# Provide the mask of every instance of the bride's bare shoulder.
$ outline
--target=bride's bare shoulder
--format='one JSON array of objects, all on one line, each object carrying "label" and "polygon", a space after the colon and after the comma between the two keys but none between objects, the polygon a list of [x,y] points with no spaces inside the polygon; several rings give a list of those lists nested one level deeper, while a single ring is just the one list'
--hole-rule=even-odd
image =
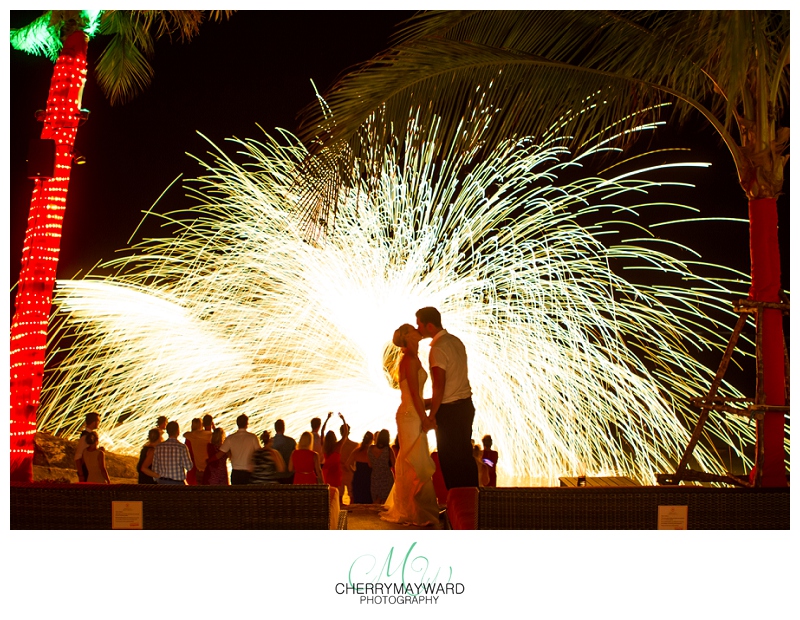
[{"label": "bride's bare shoulder", "polygon": [[401,376],[405,375],[408,371],[412,371],[420,365],[419,360],[415,356],[403,353],[400,359],[399,365],[399,369]]},{"label": "bride's bare shoulder", "polygon": [[404,364],[408,368],[414,368],[420,365],[420,361],[416,356],[412,354],[408,354],[404,353],[401,358],[401,364]]}]

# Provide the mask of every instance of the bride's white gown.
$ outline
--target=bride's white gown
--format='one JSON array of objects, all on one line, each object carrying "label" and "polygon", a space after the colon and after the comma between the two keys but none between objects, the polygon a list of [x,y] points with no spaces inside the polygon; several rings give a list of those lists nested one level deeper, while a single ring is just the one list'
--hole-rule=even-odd
[{"label": "bride's white gown", "polygon": [[[401,401],[396,417],[400,447],[395,466],[395,482],[385,504],[388,510],[381,515],[382,519],[393,522],[420,526],[439,523],[437,500],[432,480],[436,465],[431,458],[426,434],[421,431],[421,421],[415,410],[406,379],[400,381]],[[421,397],[427,377],[426,370],[419,368],[419,389]]]}]

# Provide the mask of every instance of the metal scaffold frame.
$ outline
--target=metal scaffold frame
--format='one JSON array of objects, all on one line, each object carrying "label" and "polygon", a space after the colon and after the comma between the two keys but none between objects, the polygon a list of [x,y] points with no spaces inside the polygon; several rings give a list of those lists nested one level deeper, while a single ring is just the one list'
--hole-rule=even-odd
[{"label": "metal scaffold frame", "polygon": [[[756,420],[756,437],[763,437],[764,416],[767,411],[789,413],[789,402],[790,377],[788,348],[784,339],[785,397],[786,406],[767,405],[764,389],[763,347],[762,343],[763,331],[761,323],[762,311],[766,309],[778,309],[785,315],[789,314],[790,305],[787,298],[782,295],[780,302],[760,302],[749,300],[738,300],[734,305],[734,310],[739,316],[716,374],[707,394],[702,397],[691,399],[692,404],[701,408],[700,414],[686,449],[675,472],[671,474],[656,474],[658,485],[676,485],[683,481],[690,482],[716,482],[746,487],[760,487],[764,461],[764,446],[762,441],[756,441],[755,469],[753,482],[748,478],[728,473],[720,475],[689,469],[688,464],[694,449],[702,434],[705,423],[712,411],[720,411]],[[755,320],[756,373],[756,394],[754,398],[734,398],[717,396],[740,335],[745,326],[749,315],[753,315]]]}]

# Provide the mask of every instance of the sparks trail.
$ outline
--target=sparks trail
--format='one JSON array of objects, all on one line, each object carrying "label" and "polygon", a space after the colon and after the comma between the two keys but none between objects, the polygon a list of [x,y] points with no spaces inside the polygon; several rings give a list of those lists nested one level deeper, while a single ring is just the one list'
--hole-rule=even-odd
[{"label": "sparks trail", "polygon": [[[695,419],[687,398],[703,394],[713,373],[693,358],[699,349],[725,348],[719,321],[735,294],[727,288],[742,274],[701,277],[693,272],[716,268],[676,258],[686,249],[656,237],[635,221],[640,211],[660,203],[647,193],[670,182],[648,180],[677,164],[647,165],[645,157],[636,160],[646,171],[616,165],[600,176],[560,182],[581,160],[609,146],[598,140],[572,158],[557,139],[510,141],[477,161],[470,150],[452,149],[445,165],[432,161],[434,132],[402,152],[391,146],[371,181],[342,194],[334,226],[319,244],[305,243],[294,176],[308,152],[292,137],[235,142],[248,161],[243,166],[219,149],[192,190],[198,204],[192,213],[162,215],[176,227],[174,236],[134,244],[129,256],[106,264],[116,275],[58,282],[58,324],[53,337],[65,356],[50,375],[40,425],[44,430],[75,432],[87,410],[103,411],[103,437],[113,449],[134,453],[159,414],[187,426],[192,418],[211,413],[219,425],[232,430],[237,414],[246,413],[253,429],[270,428],[279,417],[296,437],[312,418],[330,410],[346,412],[355,433],[392,426],[398,397],[385,378],[384,351],[396,326],[413,319],[415,309],[432,304],[441,310],[446,328],[459,335],[470,354],[470,374],[476,407],[475,438],[489,432],[501,448],[505,480],[531,478],[552,482],[585,463],[589,474],[619,472],[652,483],[654,471],[669,471],[689,440],[684,417]],[[738,452],[753,439],[746,424],[733,419],[714,423],[711,432]],[[722,465],[705,445],[694,453],[704,471],[723,472]],[[656,285],[647,270],[659,272]]]}]

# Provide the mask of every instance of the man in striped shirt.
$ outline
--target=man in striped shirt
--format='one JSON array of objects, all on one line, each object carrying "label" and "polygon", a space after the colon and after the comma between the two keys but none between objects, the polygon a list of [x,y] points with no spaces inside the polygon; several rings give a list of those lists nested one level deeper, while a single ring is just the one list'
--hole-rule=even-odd
[{"label": "man in striped shirt", "polygon": [[168,439],[155,447],[151,469],[158,474],[157,483],[162,484],[185,485],[186,474],[193,466],[188,449],[178,438],[180,431],[178,423],[170,420],[166,427]]}]

